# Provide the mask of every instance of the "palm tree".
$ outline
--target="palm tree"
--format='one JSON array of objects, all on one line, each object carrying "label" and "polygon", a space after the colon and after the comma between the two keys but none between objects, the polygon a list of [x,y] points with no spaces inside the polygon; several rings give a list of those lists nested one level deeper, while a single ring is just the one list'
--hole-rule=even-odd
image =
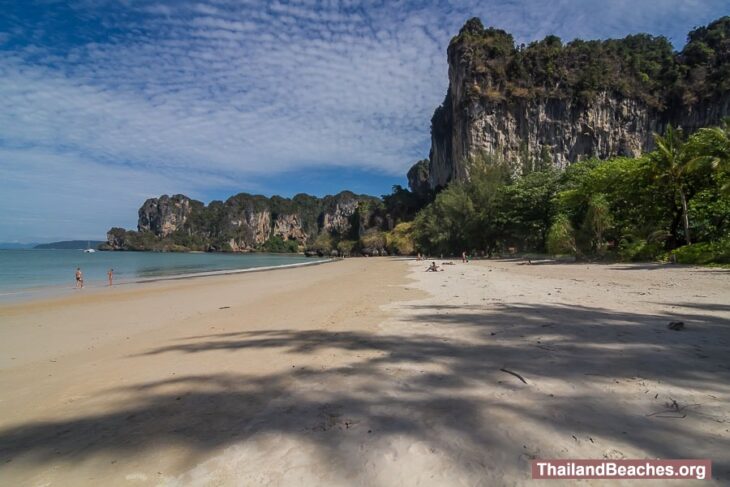
[{"label": "palm tree", "polygon": [[[730,172],[730,118],[725,118],[719,127],[714,127],[702,128],[692,135],[688,143],[690,153],[694,156],[692,162],[693,166],[699,166],[708,165],[714,170],[719,171]],[[730,193],[730,179],[722,186],[721,190],[726,193]]]},{"label": "palm tree", "polygon": [[604,235],[611,225],[611,217],[609,205],[605,195],[597,194],[590,198],[584,222],[583,227],[592,237],[592,245],[599,254],[602,254],[605,248]]},{"label": "palm tree", "polygon": [[657,178],[670,186],[680,198],[682,209],[682,218],[686,243],[691,245],[687,200],[685,184],[685,176],[691,169],[693,160],[683,139],[683,132],[680,128],[674,129],[670,124],[667,128],[665,135],[661,136],[655,133],[654,138],[656,149],[651,153],[650,157],[659,172]]}]

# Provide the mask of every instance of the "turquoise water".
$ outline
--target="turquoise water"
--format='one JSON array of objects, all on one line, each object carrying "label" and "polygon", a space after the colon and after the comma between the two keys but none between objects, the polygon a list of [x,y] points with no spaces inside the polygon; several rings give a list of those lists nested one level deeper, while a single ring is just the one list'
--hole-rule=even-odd
[{"label": "turquoise water", "polygon": [[105,252],[85,253],[80,250],[0,250],[0,297],[31,293],[35,291],[70,288],[74,288],[75,280],[74,273],[77,266],[83,271],[85,287],[100,287],[107,284],[107,270],[114,268],[114,283],[134,282],[149,279],[170,277],[211,272],[297,264],[314,262],[319,260],[292,254],[259,254],[170,253],[148,252]]}]

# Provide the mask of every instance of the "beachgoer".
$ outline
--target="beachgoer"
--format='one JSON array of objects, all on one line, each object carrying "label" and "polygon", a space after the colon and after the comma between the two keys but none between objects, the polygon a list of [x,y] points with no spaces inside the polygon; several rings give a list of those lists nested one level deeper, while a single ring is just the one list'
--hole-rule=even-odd
[{"label": "beachgoer", "polygon": [[426,270],[426,272],[436,272],[440,270],[436,262],[432,262],[431,266],[429,266]]},{"label": "beachgoer", "polygon": [[462,254],[462,262],[465,263],[467,262],[466,251],[463,251]]},{"label": "beachgoer", "polygon": [[78,266],[75,273],[76,284],[76,288],[81,289],[79,288],[83,288],[84,284],[83,279],[83,275],[81,270]]},{"label": "beachgoer", "polygon": [[113,284],[113,272],[114,272],[113,268],[110,268],[107,274],[108,274],[108,281],[110,288]]}]

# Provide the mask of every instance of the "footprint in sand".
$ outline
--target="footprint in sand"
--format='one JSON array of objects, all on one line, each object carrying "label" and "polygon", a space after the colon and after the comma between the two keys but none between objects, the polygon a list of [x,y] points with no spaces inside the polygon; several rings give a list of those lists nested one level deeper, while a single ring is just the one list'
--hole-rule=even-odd
[{"label": "footprint in sand", "polygon": [[616,449],[612,448],[603,453],[603,457],[607,459],[617,460],[618,459],[623,459],[627,457],[620,451]]}]

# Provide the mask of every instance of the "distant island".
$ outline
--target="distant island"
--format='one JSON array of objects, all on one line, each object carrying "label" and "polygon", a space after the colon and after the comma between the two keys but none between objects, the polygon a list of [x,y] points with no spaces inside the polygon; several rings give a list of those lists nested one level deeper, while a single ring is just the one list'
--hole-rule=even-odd
[{"label": "distant island", "polygon": [[70,250],[80,250],[89,248],[94,249],[98,249],[100,245],[106,243],[105,241],[101,241],[93,240],[95,241],[83,240],[71,240],[69,241],[61,241],[35,245],[32,249],[39,249]]},{"label": "distant island", "polygon": [[0,242],[0,250],[16,250],[31,249],[35,247],[38,243],[28,243],[6,242]]}]

